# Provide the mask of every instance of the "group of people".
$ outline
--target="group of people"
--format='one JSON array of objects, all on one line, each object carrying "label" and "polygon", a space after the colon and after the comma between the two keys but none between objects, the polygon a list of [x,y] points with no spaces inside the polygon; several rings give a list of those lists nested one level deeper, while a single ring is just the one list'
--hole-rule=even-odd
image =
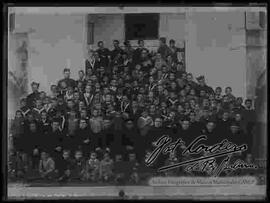
[{"label": "group of people", "polygon": [[[194,80],[192,73],[186,72],[183,54],[185,50],[177,47],[174,40],[170,40],[168,46],[165,38],[160,38],[160,46],[156,52],[151,52],[145,47],[143,40],[138,40],[138,48],[133,49],[128,40],[124,42],[124,48],[120,48],[118,39],[113,41],[114,49],[110,50],[104,47],[104,42],[98,41],[98,50],[89,50],[89,55],[85,62],[85,70],[79,70],[77,79],[72,79],[69,74],[72,70],[65,68],[63,72],[64,78],[50,87],[50,92],[39,91],[39,83],[35,82],[31,83],[32,93],[21,99],[19,108],[10,126],[10,135],[14,144],[10,154],[9,171],[13,177],[28,177],[29,171],[38,170],[38,178],[63,181],[75,179],[82,181],[137,181],[155,174],[168,175],[193,175],[180,168],[158,174],[157,169],[162,166],[168,165],[190,157],[181,155],[181,151],[198,136],[207,135],[208,139],[204,143],[211,146],[225,139],[239,145],[246,143],[248,147],[247,151],[238,156],[246,160],[251,159],[253,132],[256,121],[256,116],[252,100],[234,96],[231,87],[218,87],[214,89],[206,84],[205,76],[199,76]],[[146,160],[157,146],[157,140],[164,135],[168,135],[175,141],[180,137],[186,144],[167,154],[160,154],[158,159],[152,165],[147,165]]]}]

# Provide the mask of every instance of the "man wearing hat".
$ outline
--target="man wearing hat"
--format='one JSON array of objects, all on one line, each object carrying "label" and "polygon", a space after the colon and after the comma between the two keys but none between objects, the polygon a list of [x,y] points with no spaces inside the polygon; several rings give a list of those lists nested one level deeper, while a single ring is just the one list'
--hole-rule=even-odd
[{"label": "man wearing hat", "polygon": [[70,76],[70,69],[66,68],[63,70],[64,78],[65,79],[61,79],[58,83],[58,87],[61,87],[61,83],[64,82],[66,83],[67,87],[72,87],[73,89],[76,85],[76,84],[75,80],[71,79]]},{"label": "man wearing hat", "polygon": [[32,93],[28,95],[26,99],[27,105],[30,108],[34,108],[35,106],[35,102],[37,98],[38,100],[40,92],[39,91],[39,83],[35,82],[33,82],[31,83]]},{"label": "man wearing hat", "polygon": [[196,91],[199,96],[200,91],[203,90],[207,93],[210,94],[214,94],[214,90],[209,86],[207,86],[205,81],[205,77],[201,75],[202,76],[200,76],[196,78],[198,82],[198,86],[196,87]]},{"label": "man wearing hat", "polygon": [[109,49],[105,48],[104,45],[103,41],[100,41],[96,44],[98,45],[98,49],[95,51],[98,53],[100,60],[100,66],[104,67],[108,67],[109,63],[109,59],[110,53]]},{"label": "man wearing hat", "polygon": [[135,50],[133,49],[130,43],[131,42],[127,40],[127,41],[124,42],[124,52],[126,52],[128,56],[128,59],[132,59],[133,54]]},{"label": "man wearing hat", "polygon": [[92,72],[96,73],[96,71],[100,66],[100,61],[97,56],[98,54],[98,53],[91,49],[88,50],[88,55],[86,60],[85,61],[85,71],[87,74],[88,76],[89,70],[92,70]]},{"label": "man wearing hat", "polygon": [[121,55],[122,55],[123,51],[120,47],[119,45],[119,41],[117,40],[113,40],[113,44],[114,48],[111,52],[111,60],[113,63],[117,62]]},{"label": "man wearing hat", "polygon": [[[133,62],[136,64],[134,65],[138,64],[138,62],[140,58],[142,50],[143,50],[147,49],[144,47],[144,41],[140,39],[139,41],[138,39],[138,48],[134,51],[133,58]],[[148,50],[147,51],[148,53]]]},{"label": "man wearing hat", "polygon": [[159,41],[160,43],[160,45],[157,51],[157,52],[161,54],[161,56],[165,61],[166,59],[166,57],[171,54],[171,50],[170,49],[166,43],[166,39],[165,37],[161,37]]}]

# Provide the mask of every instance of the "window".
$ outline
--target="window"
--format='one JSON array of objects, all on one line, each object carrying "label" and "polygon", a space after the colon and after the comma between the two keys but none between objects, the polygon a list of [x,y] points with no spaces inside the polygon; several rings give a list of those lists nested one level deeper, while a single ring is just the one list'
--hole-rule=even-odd
[{"label": "window", "polygon": [[144,39],[148,40],[157,39],[159,38],[158,34],[159,26],[159,14],[152,14],[148,13],[150,14],[126,14],[125,17],[125,39],[128,40],[133,40]]}]

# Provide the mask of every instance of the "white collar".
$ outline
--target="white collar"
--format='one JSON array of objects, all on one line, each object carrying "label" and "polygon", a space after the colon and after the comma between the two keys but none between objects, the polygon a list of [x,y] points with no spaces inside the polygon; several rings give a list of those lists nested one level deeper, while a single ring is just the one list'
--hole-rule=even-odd
[{"label": "white collar", "polygon": [[35,111],[38,111],[38,113],[42,112],[44,109],[44,107],[43,107],[40,109],[34,108]]}]

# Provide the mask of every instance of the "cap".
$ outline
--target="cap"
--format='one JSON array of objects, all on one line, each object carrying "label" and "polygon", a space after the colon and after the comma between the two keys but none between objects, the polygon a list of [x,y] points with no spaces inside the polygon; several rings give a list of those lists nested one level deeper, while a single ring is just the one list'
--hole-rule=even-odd
[{"label": "cap", "polygon": [[205,79],[205,77],[201,75],[195,79],[199,80],[198,81]]},{"label": "cap", "polygon": [[127,39],[124,43],[124,45],[129,45],[130,43],[129,39],[128,41]]},{"label": "cap", "polygon": [[70,72],[70,69],[68,68],[66,68],[62,71],[65,72]]},{"label": "cap", "polygon": [[39,86],[39,83],[35,82],[33,82],[32,81],[31,86],[35,85]]},{"label": "cap", "polygon": [[164,43],[166,43],[166,38],[164,37],[160,37],[160,39],[158,39]]}]

